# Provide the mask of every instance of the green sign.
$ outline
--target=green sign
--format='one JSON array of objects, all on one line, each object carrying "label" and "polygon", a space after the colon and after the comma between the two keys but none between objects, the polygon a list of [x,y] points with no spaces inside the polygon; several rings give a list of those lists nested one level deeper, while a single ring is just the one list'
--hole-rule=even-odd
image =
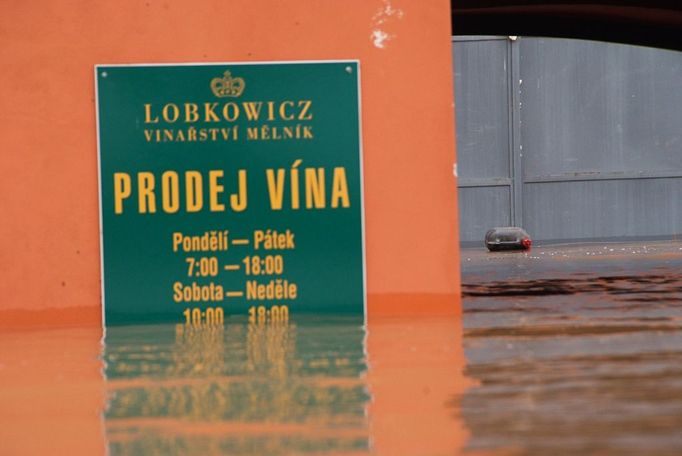
[{"label": "green sign", "polygon": [[104,316],[107,325],[158,322],[172,322],[199,325],[220,324],[227,315],[243,315],[259,321],[277,321],[295,314],[363,314],[365,299],[361,155],[359,107],[359,67],[357,61],[243,64],[96,66]]}]

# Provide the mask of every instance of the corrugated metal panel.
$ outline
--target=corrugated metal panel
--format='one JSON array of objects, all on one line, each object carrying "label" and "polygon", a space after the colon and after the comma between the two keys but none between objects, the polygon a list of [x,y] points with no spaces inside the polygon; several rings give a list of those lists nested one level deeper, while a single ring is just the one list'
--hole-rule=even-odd
[{"label": "corrugated metal panel", "polygon": [[[682,195],[682,53],[623,45],[562,39],[522,38],[514,42],[487,38],[454,44],[456,70],[458,155],[460,172],[460,219],[463,242],[480,240],[487,228],[516,220],[524,220],[524,226],[536,240],[572,240],[629,237],[672,237],[682,233],[682,211],[677,207]],[[514,185],[483,190],[481,185]],[[504,57],[505,65],[500,72],[499,63]],[[506,159],[500,156],[499,151],[507,153]]]},{"label": "corrugated metal panel", "polygon": [[560,175],[567,173],[682,170],[682,53],[648,48],[578,40],[523,38],[520,42],[521,103],[521,139],[523,150],[525,177]]},{"label": "corrugated metal panel", "polygon": [[462,242],[483,244],[485,232],[490,228],[496,226],[508,226],[510,222],[509,206],[510,202],[510,189],[507,185],[499,187],[468,187],[459,189],[459,219],[466,222],[460,224],[460,238]]},{"label": "corrugated metal panel", "polygon": [[499,40],[455,42],[453,46],[454,60],[457,128],[458,171],[460,177],[466,178],[499,177],[510,177],[509,156],[509,131],[508,44],[506,40]]},{"label": "corrugated metal panel", "polygon": [[657,237],[670,236],[676,233],[682,233],[682,179],[658,179],[598,180],[573,182],[524,184],[524,203],[526,228],[536,240],[562,240],[631,237]]},{"label": "corrugated metal panel", "polygon": [[468,187],[460,190],[460,241],[465,242],[482,242],[486,228],[492,225],[509,224],[511,216],[510,180],[509,83],[508,43],[505,39],[486,37],[479,40],[473,39],[453,43],[457,120],[458,172],[461,184]]}]

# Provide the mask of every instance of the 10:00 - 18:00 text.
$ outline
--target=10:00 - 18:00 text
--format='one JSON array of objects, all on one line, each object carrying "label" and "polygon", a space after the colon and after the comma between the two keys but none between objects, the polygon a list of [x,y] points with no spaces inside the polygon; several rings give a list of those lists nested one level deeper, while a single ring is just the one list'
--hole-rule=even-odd
[{"label": "10:00 - 18:00 text", "polygon": [[[183,312],[185,319],[185,324],[195,326],[210,325],[224,325],[224,310],[220,307],[209,307],[205,309],[197,308],[186,308]],[[251,306],[248,311],[250,323],[281,322],[288,322],[289,316],[289,311],[288,306],[284,305],[269,307],[261,305],[259,306]]]}]

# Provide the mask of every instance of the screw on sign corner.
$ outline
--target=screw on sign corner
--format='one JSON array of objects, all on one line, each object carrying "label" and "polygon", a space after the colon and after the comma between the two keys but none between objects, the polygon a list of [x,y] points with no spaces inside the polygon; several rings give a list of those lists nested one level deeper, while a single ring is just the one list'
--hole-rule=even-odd
[{"label": "screw on sign corner", "polygon": [[518,227],[497,227],[487,231],[485,237],[485,244],[489,251],[516,250],[529,250],[532,245],[532,240],[526,231]]}]

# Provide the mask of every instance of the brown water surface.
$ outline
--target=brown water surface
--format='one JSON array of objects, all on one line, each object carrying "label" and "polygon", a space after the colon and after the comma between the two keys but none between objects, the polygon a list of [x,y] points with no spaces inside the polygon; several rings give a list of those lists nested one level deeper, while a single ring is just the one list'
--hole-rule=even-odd
[{"label": "brown water surface", "polygon": [[[99,327],[0,332],[0,455],[347,455],[560,454],[613,455],[682,455],[682,246],[670,243],[541,248],[517,254],[487,254],[481,250],[463,251],[464,319],[449,317],[371,318],[366,327],[361,320],[345,318],[293,318],[287,324],[255,324],[243,319],[229,320],[222,328],[163,325],[109,328],[103,344]],[[417,297],[399,305],[416,308],[433,297]]]},{"label": "brown water surface", "polygon": [[461,451],[468,435],[459,415],[446,406],[470,384],[463,376],[463,355],[460,324],[454,319],[373,319],[366,328],[361,320],[344,318],[300,318],[284,324],[253,324],[241,319],[228,322],[224,327],[199,327],[160,325],[109,328],[103,346],[97,329],[77,329],[5,332],[0,337],[0,455],[46,454],[175,455],[268,455],[313,454],[338,455],[382,454],[393,455],[431,454],[455,454]]},{"label": "brown water surface", "polygon": [[503,255],[485,253],[479,250],[463,253],[464,339],[467,358],[466,374],[481,383],[468,391],[457,406],[472,434],[466,450],[531,455],[582,454],[593,455],[682,455],[682,247],[676,243],[639,243],[536,248],[532,252]]}]

